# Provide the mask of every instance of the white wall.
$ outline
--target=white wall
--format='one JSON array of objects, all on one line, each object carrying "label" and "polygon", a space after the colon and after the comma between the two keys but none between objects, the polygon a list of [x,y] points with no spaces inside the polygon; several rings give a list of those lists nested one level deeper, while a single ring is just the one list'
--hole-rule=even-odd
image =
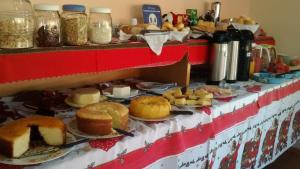
[{"label": "white wall", "polygon": [[[38,3],[42,3],[59,4],[59,5],[66,4],[81,4],[86,5],[87,8],[94,7],[108,7],[112,9],[112,15],[114,24],[129,24],[131,18],[134,17],[141,19],[142,12],[141,9],[142,4],[155,4],[160,5],[161,9],[163,13],[170,12],[180,13],[184,14],[186,9],[190,8],[197,9],[199,14],[203,14],[209,7],[211,2],[216,0],[31,0],[32,4]],[[219,0],[223,3],[222,13],[222,17],[229,17],[243,15],[249,15],[249,4],[250,0]]]},{"label": "white wall", "polygon": [[278,51],[281,53],[285,53],[291,56],[300,56],[300,0],[250,0],[250,15],[258,21],[269,35],[273,36],[276,40]]}]

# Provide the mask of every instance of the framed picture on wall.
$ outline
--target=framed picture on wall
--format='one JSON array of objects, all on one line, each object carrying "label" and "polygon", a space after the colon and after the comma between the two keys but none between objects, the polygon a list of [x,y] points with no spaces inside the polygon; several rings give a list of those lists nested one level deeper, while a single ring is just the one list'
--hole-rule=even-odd
[{"label": "framed picture on wall", "polygon": [[160,28],[162,26],[162,22],[161,11],[160,6],[156,5],[150,5],[146,4],[142,6],[143,13],[143,17],[145,25],[146,24],[151,24],[155,25]]}]

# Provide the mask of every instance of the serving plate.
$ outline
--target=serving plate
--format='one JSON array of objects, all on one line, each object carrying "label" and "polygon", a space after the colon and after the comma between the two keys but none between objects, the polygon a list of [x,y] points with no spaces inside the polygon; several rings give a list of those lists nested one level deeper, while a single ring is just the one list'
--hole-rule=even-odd
[{"label": "serving plate", "polygon": [[166,84],[155,82],[141,82],[137,84],[136,83],[136,87],[141,90],[148,91],[160,92],[164,91],[173,87],[175,87],[178,85],[175,83]]},{"label": "serving plate", "polygon": [[199,108],[204,107],[206,106],[200,105],[184,105],[170,104],[173,106],[180,108]]},{"label": "serving plate", "polygon": [[[77,122],[76,119],[72,119],[67,123],[67,127],[68,131],[69,131],[76,136],[91,139],[107,139],[111,138],[120,137],[124,135],[120,133],[119,133],[113,129],[111,130],[113,130],[111,134],[102,136],[100,135],[93,135],[85,133],[79,130],[77,126]],[[128,127],[127,131],[129,132],[134,130],[134,128],[133,124],[129,119],[128,123]]]},{"label": "serving plate", "polygon": [[139,91],[137,90],[131,89],[130,94],[130,96],[126,97],[117,97],[112,94],[109,92],[104,92],[103,94],[109,98],[114,99],[119,99],[120,100],[125,99],[129,99],[135,97],[139,95]]},{"label": "serving plate", "polygon": [[130,118],[135,120],[147,122],[158,122],[170,120],[174,118],[176,116],[174,115],[170,115],[166,117],[162,118],[152,119],[147,119],[134,116],[130,115],[129,116]]},{"label": "serving plate", "polygon": [[[11,165],[33,165],[51,161],[57,159],[66,155],[70,152],[71,152],[72,148],[69,148],[61,149],[57,147],[53,146],[44,145],[40,145],[38,146],[32,147],[19,158],[11,158],[1,155],[0,156],[0,163]],[[66,144],[71,143],[76,141],[76,139],[72,134],[68,133],[67,132],[66,139]]]},{"label": "serving plate", "polygon": [[[88,105],[82,105],[74,103],[73,102],[71,97],[68,97],[64,100],[66,104],[72,107],[79,108],[81,108],[86,106]],[[100,96],[100,101],[98,102],[102,102],[107,100],[107,97],[105,96]]]},{"label": "serving plate", "polygon": [[232,94],[228,95],[214,95],[214,99],[224,99],[236,97],[239,95],[237,91],[233,91]]}]

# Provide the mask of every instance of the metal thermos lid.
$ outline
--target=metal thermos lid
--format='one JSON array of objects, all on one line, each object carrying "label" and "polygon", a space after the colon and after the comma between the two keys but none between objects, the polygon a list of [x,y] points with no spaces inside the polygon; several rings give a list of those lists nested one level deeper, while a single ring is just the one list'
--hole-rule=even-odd
[{"label": "metal thermos lid", "polygon": [[231,42],[232,41],[240,41],[241,37],[241,32],[239,30],[235,29],[228,29],[227,32],[228,32],[228,36]]},{"label": "metal thermos lid", "polygon": [[229,38],[227,32],[225,31],[216,31],[213,35],[213,42],[216,43],[227,43],[229,42]]},{"label": "metal thermos lid", "polygon": [[240,31],[241,37],[241,41],[253,41],[254,39],[254,34],[249,30],[242,30]]}]

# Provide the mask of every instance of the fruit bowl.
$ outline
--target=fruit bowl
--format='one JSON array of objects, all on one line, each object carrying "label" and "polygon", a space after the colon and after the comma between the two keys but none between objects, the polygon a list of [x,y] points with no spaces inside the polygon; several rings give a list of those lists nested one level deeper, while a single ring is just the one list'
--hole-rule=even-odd
[{"label": "fruit bowl", "polygon": [[232,25],[235,29],[242,30],[248,30],[252,32],[253,34],[257,31],[260,26],[261,25],[255,24],[257,25],[249,25],[234,23],[232,23]]}]

